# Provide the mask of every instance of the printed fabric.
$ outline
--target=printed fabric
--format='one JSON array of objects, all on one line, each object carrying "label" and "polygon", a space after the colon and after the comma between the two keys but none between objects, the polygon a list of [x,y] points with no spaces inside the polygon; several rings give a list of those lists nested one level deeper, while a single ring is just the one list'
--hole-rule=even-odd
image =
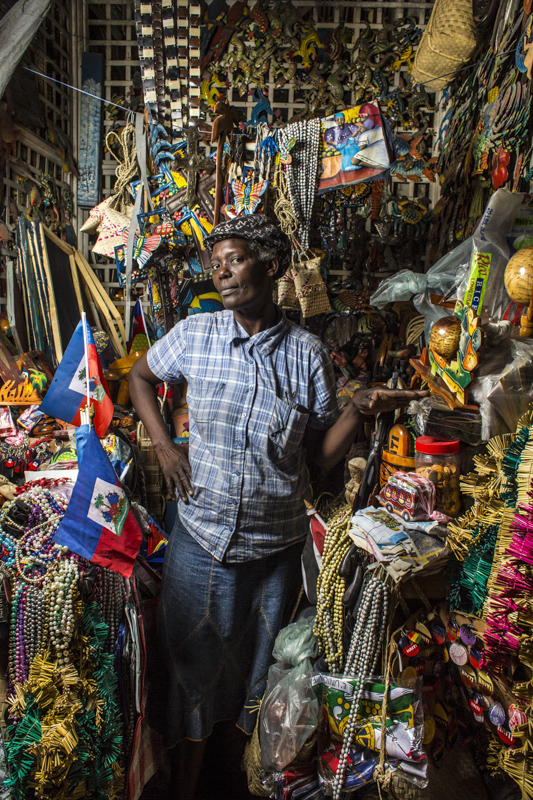
[{"label": "printed fabric", "polygon": [[194,494],[187,504],[179,500],[179,518],[195,540],[218,560],[230,562],[249,561],[275,553],[305,538],[308,526],[303,497],[308,489],[303,438],[306,426],[321,430],[329,428],[338,417],[333,370],[328,351],[318,338],[290,322],[283,316],[273,328],[250,337],[228,310],[211,314],[194,315],[180,322],[148,351],[148,366],[157,377],[168,382],[187,380],[190,433],[189,455],[192,469]]}]

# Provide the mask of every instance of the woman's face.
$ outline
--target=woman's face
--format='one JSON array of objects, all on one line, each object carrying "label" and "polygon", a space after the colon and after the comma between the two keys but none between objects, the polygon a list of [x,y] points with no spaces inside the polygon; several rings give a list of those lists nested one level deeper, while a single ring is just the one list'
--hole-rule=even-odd
[{"label": "woman's face", "polygon": [[258,262],[256,257],[251,251],[247,240],[239,238],[230,238],[214,244],[211,260],[211,265],[213,269],[213,279],[216,289],[220,293],[225,308],[234,311],[251,311],[261,308],[271,295],[271,279],[277,270],[277,264],[274,260],[270,265]]}]

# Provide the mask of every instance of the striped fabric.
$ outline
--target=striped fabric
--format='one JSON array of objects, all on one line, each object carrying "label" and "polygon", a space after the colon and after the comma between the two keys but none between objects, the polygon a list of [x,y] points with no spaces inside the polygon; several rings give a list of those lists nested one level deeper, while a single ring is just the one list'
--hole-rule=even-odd
[{"label": "striped fabric", "polygon": [[328,352],[319,339],[286,319],[283,315],[274,327],[250,337],[229,311],[195,315],[179,323],[148,352],[148,366],[159,379],[171,382],[188,381],[187,397],[190,421],[190,458],[195,494],[188,504],[179,501],[180,520],[200,545],[220,561],[239,562],[257,559],[275,553],[305,538],[308,526],[303,499],[308,488],[302,439],[307,425],[317,429],[328,429],[338,417],[333,370]]}]

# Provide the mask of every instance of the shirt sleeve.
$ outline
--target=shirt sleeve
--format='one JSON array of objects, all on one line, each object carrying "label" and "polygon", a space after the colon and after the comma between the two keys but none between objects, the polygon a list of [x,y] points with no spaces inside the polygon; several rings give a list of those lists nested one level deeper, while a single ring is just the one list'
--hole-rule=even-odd
[{"label": "shirt sleeve", "polygon": [[340,412],[337,401],[334,372],[330,356],[325,347],[320,347],[314,352],[312,360],[312,370],[310,378],[309,394],[310,404],[310,416],[307,424],[312,428],[319,430],[328,430],[340,416]]},{"label": "shirt sleeve", "polygon": [[187,346],[187,319],[179,322],[164,336],[155,343],[149,350],[147,356],[147,364],[156,377],[163,381],[174,383],[181,383],[184,379],[183,369]]}]

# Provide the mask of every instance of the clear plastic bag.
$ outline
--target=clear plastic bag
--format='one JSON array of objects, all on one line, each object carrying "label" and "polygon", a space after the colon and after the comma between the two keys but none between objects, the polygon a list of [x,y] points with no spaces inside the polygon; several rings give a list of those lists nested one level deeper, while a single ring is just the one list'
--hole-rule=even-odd
[{"label": "clear plastic bag", "polygon": [[[407,270],[402,270],[393,276],[381,282],[378,288],[371,297],[369,301],[370,305],[383,309],[388,303],[400,302],[409,300],[414,296],[426,294],[429,304],[429,293],[445,294],[462,280],[464,274],[468,269],[470,257],[470,248],[468,241],[462,243],[452,251],[444,256],[429,269],[427,273],[420,274]],[[422,302],[421,298],[415,297],[415,305]]]},{"label": "clear plastic bag", "polygon": [[319,719],[319,706],[317,697],[311,685],[312,664],[310,658],[304,658],[297,666],[290,668],[281,663],[274,664],[269,669],[266,693],[261,706],[259,735],[261,748],[261,766],[267,772],[275,772],[283,769],[294,760],[307,740],[317,728]]},{"label": "clear plastic bag", "polygon": [[529,339],[505,341],[497,348],[483,348],[480,364],[476,372],[476,379],[471,385],[471,393],[475,402],[479,404],[482,421],[482,437],[485,442],[493,436],[515,431],[518,420],[527,410],[533,398],[533,340]]},{"label": "clear plastic bag", "polygon": [[[515,193],[505,189],[498,189],[491,197],[483,215],[473,235],[463,243],[469,245],[471,252],[470,260],[473,265],[476,258],[484,257],[490,264],[482,307],[484,312],[492,319],[501,319],[511,302],[504,285],[504,273],[509,259],[522,247],[533,243],[533,207],[531,195],[526,193]],[[469,284],[469,272],[466,272],[458,286],[458,298],[463,301]]]},{"label": "clear plastic bag", "polygon": [[430,302],[430,294],[445,295],[460,284],[468,273],[471,254],[470,240],[467,240],[441,258],[424,274],[418,274],[408,270],[402,270],[395,275],[383,281],[370,299],[370,305],[380,308],[384,308],[389,303],[405,301],[412,299],[415,307],[426,319],[425,337],[428,341],[431,327],[434,323],[451,312],[447,309]]},{"label": "clear plastic bag", "polygon": [[273,656],[278,662],[283,662],[295,666],[301,663],[304,659],[315,658],[318,654],[318,642],[313,633],[314,621],[314,615],[302,618],[295,622],[288,625],[279,632],[274,645]]}]

